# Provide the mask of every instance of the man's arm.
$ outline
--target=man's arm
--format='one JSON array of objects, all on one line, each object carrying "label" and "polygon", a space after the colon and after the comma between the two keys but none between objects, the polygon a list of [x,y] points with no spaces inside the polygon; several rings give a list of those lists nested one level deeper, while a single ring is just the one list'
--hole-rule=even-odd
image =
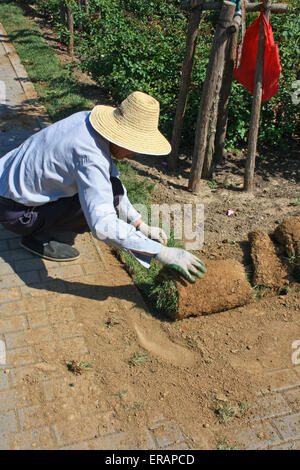
[{"label": "man's arm", "polygon": [[77,157],[76,162],[76,179],[79,197],[82,208],[88,224],[94,236],[99,239],[107,243],[130,252],[142,264],[146,267],[149,267],[151,258],[159,253],[161,249],[161,244],[148,238],[140,232],[132,225],[117,217],[113,202],[113,193],[110,180],[109,163],[106,159],[96,158],[83,158]]}]

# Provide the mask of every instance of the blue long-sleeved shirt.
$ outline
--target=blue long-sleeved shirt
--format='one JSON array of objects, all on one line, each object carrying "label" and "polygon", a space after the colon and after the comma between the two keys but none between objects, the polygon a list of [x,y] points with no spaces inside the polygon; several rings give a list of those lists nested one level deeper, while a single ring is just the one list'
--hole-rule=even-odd
[{"label": "blue long-sleeved shirt", "polygon": [[65,197],[70,197],[78,193],[81,205],[88,224],[92,233],[95,237],[121,249],[128,251],[140,261],[144,266],[149,267],[151,257],[146,255],[134,253],[130,250],[135,250],[153,255],[159,253],[161,244],[146,237],[131,224],[141,217],[129,201],[125,187],[118,207],[119,217],[116,212],[113,202],[113,194],[110,176],[118,177],[119,173],[110,156],[109,145],[92,127],[89,121],[89,111],[83,111],[74,114],[65,119],[59,121],[31,136],[17,148],[4,155],[0,160],[0,195],[30,207],[38,206]]}]

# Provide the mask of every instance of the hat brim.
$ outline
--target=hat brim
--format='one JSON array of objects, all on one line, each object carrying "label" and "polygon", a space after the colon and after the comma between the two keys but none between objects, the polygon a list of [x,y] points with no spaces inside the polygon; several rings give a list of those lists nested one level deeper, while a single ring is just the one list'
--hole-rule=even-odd
[{"label": "hat brim", "polygon": [[109,141],[121,147],[139,154],[154,155],[168,155],[171,151],[171,146],[167,139],[157,129],[153,132],[144,132],[139,129],[129,125],[125,122],[121,122],[115,118],[115,112],[116,108],[110,106],[100,105],[96,105],[90,113],[89,120],[93,128],[102,136]]}]

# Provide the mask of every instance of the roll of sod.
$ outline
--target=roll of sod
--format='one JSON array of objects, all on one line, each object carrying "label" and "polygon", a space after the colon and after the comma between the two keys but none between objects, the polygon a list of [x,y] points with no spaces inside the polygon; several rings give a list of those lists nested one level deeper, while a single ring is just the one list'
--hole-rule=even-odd
[{"label": "roll of sod", "polygon": [[278,225],[274,232],[274,235],[277,241],[283,245],[284,245],[286,253],[292,263],[299,268],[297,269],[300,270],[300,216],[296,216],[285,220],[285,221]]},{"label": "roll of sod", "polygon": [[215,261],[209,260],[205,260],[207,271],[201,279],[196,278],[195,283],[191,284],[184,280],[180,279],[171,279],[170,272],[162,270],[160,277],[165,276],[165,281],[160,281],[159,286],[154,293],[156,301],[156,305],[160,311],[173,320],[177,320],[192,316],[211,314],[231,309],[245,304],[253,299],[253,295],[250,283],[247,281],[244,267],[237,261],[232,259]]},{"label": "roll of sod", "polygon": [[251,255],[254,268],[252,283],[255,286],[265,287],[276,290],[284,287],[289,281],[289,273],[276,253],[274,244],[267,233],[260,230],[251,232],[247,234],[251,249]]}]

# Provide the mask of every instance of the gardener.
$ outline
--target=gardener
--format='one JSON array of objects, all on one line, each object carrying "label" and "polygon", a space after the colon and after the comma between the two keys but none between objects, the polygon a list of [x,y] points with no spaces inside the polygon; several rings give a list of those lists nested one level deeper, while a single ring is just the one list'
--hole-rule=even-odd
[{"label": "gardener", "polygon": [[134,92],[127,97],[118,108],[99,105],[94,107],[92,111],[79,112],[53,124],[30,137],[17,148],[11,151],[0,159],[0,222],[7,230],[23,236],[20,246],[45,259],[59,261],[71,261],[79,257],[79,253],[66,238],[65,234],[91,232],[95,237],[111,245],[127,251],[143,265],[149,267],[151,258],[155,257],[164,265],[168,265],[178,271],[191,282],[195,281],[191,274],[201,277],[205,269],[203,263],[194,255],[182,249],[163,246],[167,240],[166,234],[160,227],[150,227],[142,221],[141,216],[130,203],[125,188],[120,181],[118,171],[110,156],[120,160],[138,154],[165,155],[171,152],[170,144],[158,130],[159,104],[155,99],[141,92]]}]

